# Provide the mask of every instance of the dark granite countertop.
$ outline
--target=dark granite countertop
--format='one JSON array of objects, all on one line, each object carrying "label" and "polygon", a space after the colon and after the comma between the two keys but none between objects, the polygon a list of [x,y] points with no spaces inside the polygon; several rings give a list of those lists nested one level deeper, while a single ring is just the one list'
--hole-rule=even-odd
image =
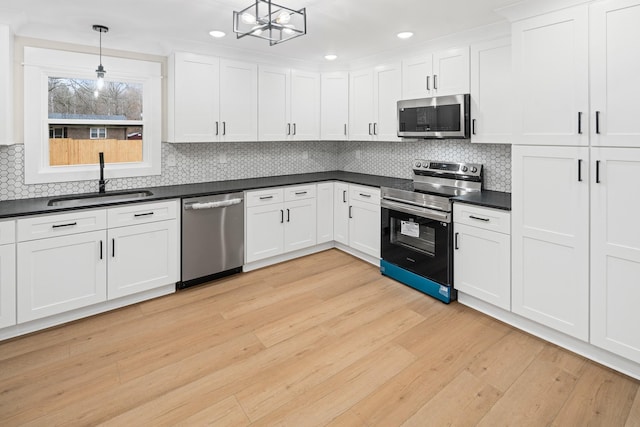
[{"label": "dark granite countertop", "polygon": [[511,211],[511,193],[500,192],[488,190],[484,190],[476,193],[470,193],[466,195],[456,197],[452,200],[455,202],[459,202],[498,209]]},{"label": "dark granite countertop", "polygon": [[179,198],[184,198],[225,193],[271,187],[283,186],[335,180],[351,183],[379,187],[405,188],[412,181],[408,179],[404,179],[339,171],[323,172],[244,179],[179,185],[144,188],[151,191],[154,195],[147,197],[115,202],[94,201],[74,207],[48,206],[50,200],[59,196],[12,200],[0,202],[0,218],[59,212],[81,209],[103,207],[133,203],[137,203]]},{"label": "dark granite countertop", "polygon": [[[91,201],[81,205],[72,207],[48,206],[50,199],[65,196],[56,196],[26,199],[9,200],[0,202],[0,218],[59,212],[90,208],[96,208],[133,203],[137,203],[180,198],[185,198],[226,193],[272,187],[293,185],[327,181],[339,181],[376,187],[388,187],[402,189],[412,189],[412,180],[406,179],[339,171],[323,172],[232,180],[156,187],[143,188],[152,192],[152,196],[115,202]],[[510,210],[510,193],[505,193],[485,190],[480,193],[457,197],[455,201],[462,202],[506,210]]]}]

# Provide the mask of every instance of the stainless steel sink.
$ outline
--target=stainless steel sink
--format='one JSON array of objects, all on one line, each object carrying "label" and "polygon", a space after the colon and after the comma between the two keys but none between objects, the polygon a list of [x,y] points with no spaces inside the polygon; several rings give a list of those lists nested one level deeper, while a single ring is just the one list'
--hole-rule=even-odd
[{"label": "stainless steel sink", "polygon": [[148,190],[137,190],[135,191],[127,191],[85,194],[74,196],[68,196],[50,199],[47,206],[54,206],[69,207],[80,206],[103,203],[110,203],[148,197],[154,194]]}]

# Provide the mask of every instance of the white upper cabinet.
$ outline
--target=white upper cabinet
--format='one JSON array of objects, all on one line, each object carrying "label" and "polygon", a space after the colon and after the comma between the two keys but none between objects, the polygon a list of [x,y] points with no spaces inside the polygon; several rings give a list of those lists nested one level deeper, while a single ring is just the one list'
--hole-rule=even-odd
[{"label": "white upper cabinet", "polygon": [[257,64],[221,59],[220,64],[220,119],[222,127],[220,131],[220,137],[222,141],[255,141],[258,133],[258,87]]},{"label": "white upper cabinet", "polygon": [[440,96],[469,93],[470,77],[469,48],[465,47],[440,51],[433,54],[433,91],[435,95]]},{"label": "white upper cabinet", "polygon": [[6,145],[14,143],[13,138],[13,84],[12,80],[13,64],[13,37],[10,28],[5,25],[0,25],[0,145]]},{"label": "white upper cabinet", "polygon": [[514,88],[514,144],[559,145],[589,145],[588,44],[588,6],[579,6],[513,23],[512,29]]},{"label": "white upper cabinet", "polygon": [[320,75],[316,73],[272,67],[260,66],[259,73],[259,139],[263,141],[304,140],[320,140]]},{"label": "white upper cabinet", "polygon": [[512,143],[512,127],[513,94],[511,58],[511,42],[510,37],[471,45],[471,110],[472,128],[471,143]]},{"label": "white upper cabinet", "polygon": [[593,3],[590,9],[590,40],[591,122],[591,144],[598,146],[618,146],[623,147],[640,146],[640,124],[637,101],[640,97],[640,55],[638,55],[638,42],[640,38],[640,2],[636,0],[610,0]]},{"label": "white upper cabinet", "polygon": [[349,74],[346,72],[336,72],[334,73],[323,73],[321,77],[321,140],[348,140],[349,108]]},{"label": "white upper cabinet", "polygon": [[426,55],[421,57],[403,60],[402,67],[402,86],[403,84],[402,95],[402,99],[416,99],[434,96],[433,89],[433,55]]},{"label": "white upper cabinet", "polygon": [[178,52],[169,57],[168,108],[168,142],[251,141],[256,139],[257,133],[257,66],[252,64],[187,53]]},{"label": "white upper cabinet", "polygon": [[361,70],[350,74],[349,119],[349,135],[351,140],[369,140],[392,141],[400,140],[397,136],[397,101],[401,99],[402,83],[401,63],[378,66],[373,69]]},{"label": "white upper cabinet", "polygon": [[291,70],[291,103],[292,140],[320,140],[320,75],[319,73],[296,70]]},{"label": "white upper cabinet", "polygon": [[210,142],[218,139],[220,125],[219,120],[219,59],[217,58],[187,53],[176,53],[170,57],[169,105],[170,103],[168,126],[169,140],[173,142]]},{"label": "white upper cabinet", "polygon": [[416,58],[404,60],[402,64],[402,99],[412,99],[469,93],[469,47],[464,47],[440,51]]},{"label": "white upper cabinet", "polygon": [[258,102],[259,122],[259,139],[262,141],[281,141],[286,139],[291,135],[290,104],[290,69],[261,66],[259,68],[259,80],[258,84],[259,90]]},{"label": "white upper cabinet", "polygon": [[367,69],[350,73],[349,96],[349,138],[352,140],[370,140],[374,137],[372,128],[373,124],[374,107],[373,84],[373,69]]}]

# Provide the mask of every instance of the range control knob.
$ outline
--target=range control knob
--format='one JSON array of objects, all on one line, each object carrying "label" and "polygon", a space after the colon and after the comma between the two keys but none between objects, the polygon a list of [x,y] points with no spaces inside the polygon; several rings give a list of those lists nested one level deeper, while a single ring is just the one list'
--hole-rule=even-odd
[{"label": "range control knob", "polygon": [[421,166],[421,162],[416,162],[415,165],[416,168],[420,168]]},{"label": "range control knob", "polygon": [[471,170],[472,173],[475,173],[479,170],[475,167],[472,167]]},{"label": "range control knob", "polygon": [[466,166],[462,166],[461,170],[462,172],[466,172],[468,171],[468,167]]}]

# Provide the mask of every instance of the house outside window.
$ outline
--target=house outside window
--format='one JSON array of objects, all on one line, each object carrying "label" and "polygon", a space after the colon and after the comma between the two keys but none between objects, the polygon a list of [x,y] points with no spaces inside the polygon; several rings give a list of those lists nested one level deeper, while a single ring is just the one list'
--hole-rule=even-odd
[{"label": "house outside window", "polygon": [[66,127],[56,127],[50,126],[49,131],[49,138],[52,139],[56,139],[67,138],[68,132]]},{"label": "house outside window", "polygon": [[101,128],[90,128],[90,139],[106,139],[107,137],[107,129],[103,127],[99,127]]}]

